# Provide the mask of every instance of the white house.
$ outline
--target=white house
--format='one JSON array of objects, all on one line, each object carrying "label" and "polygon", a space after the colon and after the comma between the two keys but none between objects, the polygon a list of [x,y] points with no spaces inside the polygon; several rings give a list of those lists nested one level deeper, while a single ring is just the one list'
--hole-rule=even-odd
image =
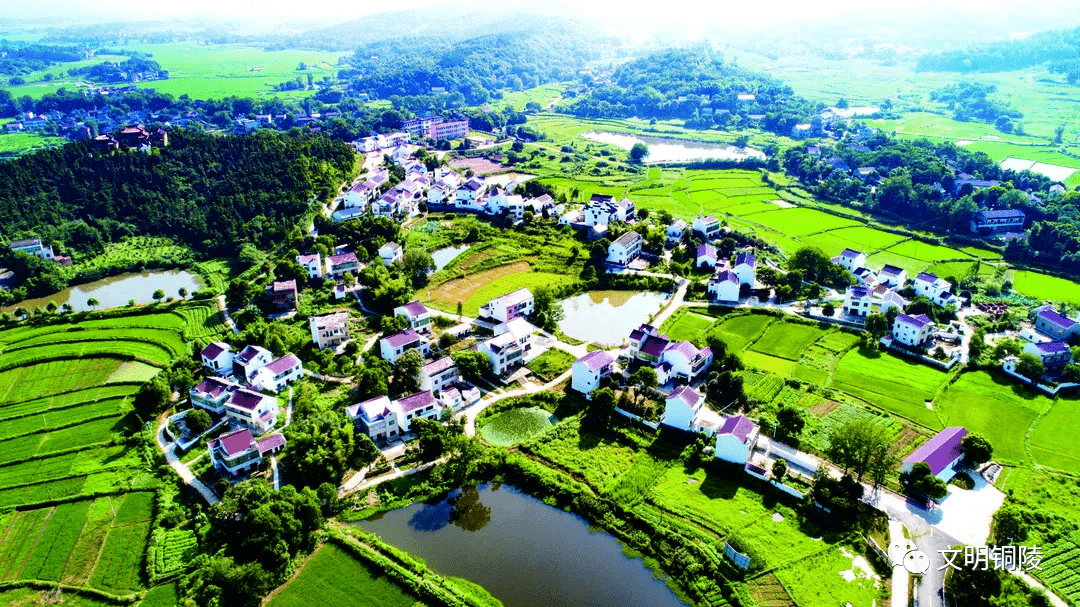
[{"label": "white house", "polygon": [[1047,305],[1036,309],[1035,325],[1035,329],[1042,333],[1059,340],[1066,340],[1073,334],[1080,330],[1080,324],[1073,320],[1063,315],[1051,306]]},{"label": "white house", "polygon": [[833,262],[843,267],[850,272],[854,273],[858,268],[865,267],[866,263],[866,257],[865,253],[846,248],[836,257],[832,259]]},{"label": "white house", "polygon": [[744,465],[748,460],[758,436],[758,427],[749,419],[741,415],[727,418],[716,434],[714,456],[718,459],[729,462]]},{"label": "white house", "polygon": [[920,272],[914,280],[914,289],[917,296],[924,296],[930,298],[940,290],[950,288],[950,284],[932,273]]},{"label": "white house", "polygon": [[221,372],[232,372],[234,354],[230,345],[222,342],[212,342],[201,351],[201,357],[203,365],[209,370],[216,373]]},{"label": "white house", "polygon": [[692,225],[693,231],[709,242],[719,236],[722,228],[721,223],[713,216],[700,216],[696,218]]},{"label": "white house", "polygon": [[907,273],[904,269],[891,265],[884,265],[878,273],[878,277],[879,283],[892,288],[902,288],[907,280]]},{"label": "white house", "polygon": [[351,252],[330,255],[326,259],[326,276],[333,278],[344,276],[347,273],[357,274],[361,266],[356,254]]},{"label": "white house", "polygon": [[678,243],[682,238],[689,226],[689,225],[685,220],[677,219],[668,226],[666,233],[666,237],[669,244]]},{"label": "white house", "polygon": [[208,449],[213,466],[218,470],[232,476],[236,476],[257,471],[263,460],[263,456],[269,453],[276,453],[282,450],[286,443],[285,437],[281,433],[276,433],[257,442],[249,430],[245,428],[231,432],[209,442]]},{"label": "white house", "polygon": [[403,256],[402,248],[398,243],[392,242],[388,242],[381,247],[378,251],[379,256],[384,266],[389,266],[396,262],[401,261]]},{"label": "white house", "polygon": [[420,333],[431,333],[431,315],[429,310],[419,301],[412,301],[410,303],[394,308],[394,315],[404,317],[408,323],[409,327]]},{"label": "white house", "polygon": [[756,279],[756,256],[751,252],[741,252],[736,255],[733,271],[738,276],[740,285],[747,285],[751,288],[754,288]]},{"label": "white house", "polygon": [[357,208],[364,209],[374,199],[379,187],[373,180],[366,180],[353,184],[344,194],[342,200],[342,204],[344,208]]},{"label": "white house", "polygon": [[279,392],[303,376],[303,367],[300,359],[293,354],[290,353],[273,361],[257,370],[253,379],[252,383],[262,391]]},{"label": "white house", "polygon": [[909,455],[902,463],[902,472],[910,473],[916,463],[926,463],[930,468],[931,474],[946,482],[955,475],[955,467],[963,457],[962,441],[967,435],[967,429],[957,426],[944,429]]},{"label": "white house", "polygon": [[326,315],[309,318],[309,326],[311,331],[313,343],[320,349],[339,345],[349,339],[348,315],[345,311]]},{"label": "white house", "polygon": [[421,417],[427,419],[437,419],[442,409],[441,405],[430,391],[422,391],[394,401],[395,406],[401,411],[403,417],[399,424],[405,432],[411,430],[411,420]]},{"label": "white house", "polygon": [[707,288],[708,293],[711,300],[719,302],[738,302],[740,293],[740,284],[739,277],[733,272],[729,270],[720,270],[709,280]]},{"label": "white house", "polygon": [[404,417],[402,411],[386,396],[384,395],[346,407],[346,415],[352,420],[359,430],[365,433],[373,440],[378,441],[393,438],[404,432],[399,423],[399,419]]},{"label": "white house", "polygon": [[661,424],[687,431],[697,431],[694,420],[699,417],[699,413],[705,408],[705,399],[703,395],[689,386],[681,386],[672,391],[665,400],[665,410],[660,420]]},{"label": "white house", "polygon": [[643,240],[641,236],[635,231],[630,231],[621,236],[609,245],[607,263],[622,266],[626,265],[638,256],[641,252]]},{"label": "white house", "polygon": [[[885,289],[877,300],[879,310],[882,314],[886,314],[890,309],[895,308],[901,312],[905,309],[909,302],[895,291],[891,290]],[[875,296],[879,296],[879,291],[884,287],[879,286],[875,291]]]},{"label": "white house", "polygon": [[670,365],[670,370],[667,374],[667,380],[682,379],[692,382],[707,371],[713,360],[713,354],[711,348],[699,349],[689,342],[671,342],[661,355],[660,364],[666,363]]},{"label": "white house", "polygon": [[248,345],[233,357],[233,374],[242,381],[246,382],[250,380],[258,369],[270,363],[273,358],[272,353],[268,350],[258,346]]},{"label": "white house", "polygon": [[224,404],[224,412],[229,421],[246,427],[257,435],[265,434],[276,425],[278,410],[277,398],[242,388],[237,388],[231,392]]},{"label": "white house", "polygon": [[1065,342],[1059,341],[1047,341],[1049,342],[1026,343],[1022,352],[1033,355],[1042,362],[1045,374],[1054,376],[1062,372],[1065,366],[1072,362],[1071,350]]},{"label": "white house", "polygon": [[399,333],[379,339],[381,357],[392,364],[396,362],[398,358],[408,350],[417,349],[425,357],[430,353],[430,341],[419,333],[410,328]]},{"label": "white house", "polygon": [[585,394],[589,394],[598,388],[601,378],[609,374],[612,370],[614,360],[610,354],[602,349],[588,353],[573,363],[572,368],[572,378],[571,385],[572,389]]},{"label": "white house", "polygon": [[866,317],[871,311],[872,299],[871,291],[867,287],[861,286],[850,286],[847,289],[843,306],[843,311],[846,315]]},{"label": "white house", "polygon": [[533,313],[535,300],[531,292],[526,287],[493,299],[478,309],[481,317],[493,319],[499,323],[504,323],[519,317],[527,316]]},{"label": "white house", "polygon": [[322,275],[323,265],[321,254],[317,253],[297,255],[296,259],[297,263],[305,269],[309,278],[317,278]]},{"label": "white house", "polygon": [[698,268],[715,268],[717,264],[717,252],[714,246],[706,243],[698,246],[696,250],[695,259],[695,266]]},{"label": "white house", "polygon": [[423,390],[439,393],[460,380],[460,372],[454,360],[449,355],[422,366],[419,376],[420,381],[419,387]]},{"label": "white house", "polygon": [[493,368],[493,373],[498,376],[504,375],[510,370],[524,363],[525,356],[532,348],[532,326],[525,323],[509,323],[510,330],[505,333],[491,338],[479,344],[478,350],[488,356]]},{"label": "white house", "polygon": [[19,251],[45,259],[54,259],[54,253],[51,245],[47,245],[42,243],[41,239],[37,238],[32,238],[14,241],[10,245],[11,251]]},{"label": "white house", "polygon": [[901,313],[895,318],[892,333],[893,338],[900,343],[913,347],[919,347],[929,339],[933,330],[934,324],[929,317],[924,314],[912,316]]},{"label": "white house", "polygon": [[456,204],[459,206],[468,206],[483,196],[487,188],[482,178],[472,177],[467,180],[457,189],[456,198]]}]

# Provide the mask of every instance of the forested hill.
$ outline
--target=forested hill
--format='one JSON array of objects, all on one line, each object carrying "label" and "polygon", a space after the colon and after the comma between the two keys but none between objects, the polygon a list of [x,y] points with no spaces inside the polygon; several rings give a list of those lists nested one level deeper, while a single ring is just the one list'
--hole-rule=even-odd
[{"label": "forested hill", "polygon": [[[92,151],[85,141],[43,151],[0,164],[0,232],[9,237],[32,234],[49,239],[77,233],[80,240],[109,241],[131,234],[159,235],[177,238],[199,249],[217,253],[235,251],[244,241],[264,245],[279,241],[308,208],[313,195],[324,197],[335,191],[343,178],[355,171],[355,154],[348,144],[318,135],[296,131],[285,133],[262,130],[246,136],[218,136],[187,131],[170,132],[170,146],[153,152],[126,151],[106,153]],[[94,242],[68,242],[69,247],[88,246]]]},{"label": "forested hill", "polygon": [[[989,72],[1011,71],[1050,62],[1052,71],[1069,74],[1070,70],[1063,68],[1080,60],[1080,28],[1069,30],[1056,30],[1041,32],[1022,40],[998,41],[966,49],[925,55],[918,60],[916,67],[918,71]],[[1072,69],[1072,74],[1080,71]]]},{"label": "forested hill", "polygon": [[[795,97],[790,87],[768,75],[749,71],[727,62],[704,47],[690,49],[669,49],[640,58],[618,67],[611,76],[610,83],[602,82],[585,93],[561,106],[563,110],[582,117],[685,119],[690,128],[710,128],[717,124],[723,126],[735,116],[764,115],[762,125],[769,130],[786,133],[797,123],[807,121],[814,108],[810,103]],[[739,94],[754,94],[754,100],[738,101]]]},{"label": "forested hill", "polygon": [[494,91],[502,89],[520,90],[549,82],[573,78],[589,59],[595,58],[602,41],[596,33],[569,23],[546,22],[538,27],[485,35],[454,42],[432,37],[391,39],[372,43],[359,48],[349,61],[360,78],[354,87],[376,97],[429,95],[433,87],[444,87],[449,94],[460,93],[467,104],[476,105],[488,101]]}]

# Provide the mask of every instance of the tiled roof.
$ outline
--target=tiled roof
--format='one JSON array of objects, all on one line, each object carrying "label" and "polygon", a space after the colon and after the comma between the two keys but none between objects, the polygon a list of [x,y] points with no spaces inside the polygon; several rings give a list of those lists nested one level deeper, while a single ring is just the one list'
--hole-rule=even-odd
[{"label": "tiled roof", "polygon": [[198,392],[216,398],[222,394],[236,387],[236,385],[216,377],[206,377],[194,388]]},{"label": "tiled roof", "polygon": [[28,238],[30,239],[25,239],[14,241],[10,244],[10,248],[21,248],[31,246],[40,246],[42,241],[38,238]]},{"label": "tiled roof", "polygon": [[256,445],[259,450],[260,455],[273,450],[283,447],[286,443],[285,437],[280,433],[275,433],[257,442]]},{"label": "tiled roof", "polygon": [[716,250],[714,246],[709,244],[702,244],[697,247],[696,254],[696,259],[700,259],[704,257],[707,257],[715,259],[716,257]]},{"label": "tiled roof", "polygon": [[1062,315],[1053,308],[1049,308],[1040,311],[1037,316],[1055,325],[1064,329],[1068,329],[1076,325],[1076,322]]},{"label": "tiled roof", "polygon": [[254,439],[251,433],[248,429],[242,429],[224,435],[212,442],[221,446],[226,454],[230,457],[247,450],[254,446]]},{"label": "tiled roof", "polygon": [[290,280],[286,281],[274,281],[271,289],[275,292],[282,292],[295,291],[297,290],[296,281],[294,280]]},{"label": "tiled roof", "polygon": [[383,339],[390,347],[397,348],[421,341],[421,336],[412,329],[406,329],[400,333],[383,338]]},{"label": "tiled roof", "polygon": [[755,268],[756,262],[756,258],[754,254],[749,252],[743,252],[736,255],[735,266],[746,264],[750,266]]},{"label": "tiled roof", "polygon": [[242,363],[249,362],[258,356],[263,353],[267,353],[269,352],[259,346],[247,345],[235,358]]},{"label": "tiled roof", "polygon": [[301,265],[318,264],[320,261],[320,257],[321,257],[319,253],[315,253],[311,254],[304,254],[297,256],[297,262]]},{"label": "tiled roof", "polygon": [[263,401],[272,397],[265,396],[259,393],[244,389],[237,389],[229,398],[229,404],[247,410],[254,410]]},{"label": "tiled roof", "polygon": [[398,403],[405,413],[424,408],[437,402],[431,391],[422,391],[398,400]]},{"label": "tiled roof", "polygon": [[986,219],[1004,219],[1015,218],[1022,219],[1026,216],[1023,212],[1017,209],[994,209],[992,210],[982,210],[978,212],[978,215]]},{"label": "tiled roof", "polygon": [[901,313],[897,315],[896,322],[900,322],[916,328],[921,328],[932,322],[928,316],[924,314],[913,316]]},{"label": "tiled roof", "polygon": [[337,328],[346,326],[348,318],[348,314],[344,312],[337,313],[321,316],[311,318],[312,323],[319,329]]},{"label": "tiled roof", "polygon": [[879,272],[879,274],[893,276],[897,276],[901,274],[904,270],[901,268],[891,265],[884,265]]},{"label": "tiled roof", "polygon": [[265,368],[267,369],[275,375],[285,372],[301,365],[301,361],[293,353],[289,353],[284,356],[277,359],[267,364]]},{"label": "tiled roof", "polygon": [[214,360],[224,352],[231,350],[231,347],[227,344],[220,342],[212,342],[203,349],[200,355],[210,360]]},{"label": "tiled roof", "polygon": [[1068,350],[1068,346],[1064,342],[1058,341],[1051,341],[1034,344],[1035,348],[1046,354],[1054,354],[1063,352]]},{"label": "tiled roof", "polygon": [[754,431],[755,425],[750,419],[740,415],[728,418],[717,432],[717,436],[726,435],[731,435],[738,439],[741,443],[745,443],[750,434]]},{"label": "tiled roof", "polygon": [[362,410],[364,419],[371,421],[379,419],[385,414],[389,413],[391,405],[391,401],[386,395],[376,397],[348,407],[346,408],[346,412],[350,417],[355,418],[359,416]]},{"label": "tiled roof", "polygon": [[496,301],[506,307],[511,307],[518,304],[533,298],[531,291],[525,287],[496,298],[492,302]]},{"label": "tiled roof", "polygon": [[687,222],[681,219],[677,219],[669,225],[669,229],[675,229],[680,231],[685,230],[688,226]]},{"label": "tiled roof", "polygon": [[455,361],[449,356],[446,356],[437,360],[427,364],[422,367],[421,372],[424,375],[429,377],[443,372],[452,368],[456,365]]},{"label": "tiled roof", "polygon": [[401,306],[411,317],[418,317],[429,312],[427,309],[420,301],[413,301]]},{"label": "tiled roof", "polygon": [[721,283],[726,282],[739,283],[738,277],[735,273],[729,270],[722,270],[715,275],[711,280],[715,282]]},{"label": "tiled roof", "polygon": [[939,279],[934,273],[921,272],[916,276],[916,280],[919,281],[934,283]]},{"label": "tiled roof", "polygon": [[398,243],[394,242],[389,242],[385,244],[381,248],[391,252],[395,252],[401,249],[401,247]]},{"label": "tiled roof", "polygon": [[624,247],[628,247],[634,242],[641,239],[640,235],[635,231],[631,231],[624,234],[614,241],[612,244],[616,244],[620,245]]},{"label": "tiled roof", "polygon": [[844,258],[848,258],[853,259],[857,257],[863,253],[856,251],[849,248],[845,248],[840,254],[839,257]]},{"label": "tiled roof", "polygon": [[641,346],[640,351],[645,354],[651,356],[660,356],[666,349],[669,343],[669,340],[660,336],[649,336]]},{"label": "tiled roof", "polygon": [[848,288],[847,294],[849,298],[856,299],[856,298],[860,299],[870,297],[870,291],[866,287],[860,286],[853,286]]},{"label": "tiled roof", "polygon": [[695,407],[704,397],[699,393],[688,385],[685,385],[675,389],[668,397],[667,400],[677,399],[682,401],[691,408]]},{"label": "tiled roof", "polygon": [[693,360],[699,353],[699,351],[694,345],[689,342],[683,341],[671,343],[665,351],[673,351],[678,352],[689,360]]},{"label": "tiled roof", "polygon": [[962,455],[962,440],[968,434],[965,427],[947,427],[921,446],[904,460],[904,463],[927,463],[930,467],[932,474],[936,475],[946,468],[952,462]]},{"label": "tiled roof", "polygon": [[597,350],[586,354],[575,362],[582,364],[591,371],[597,371],[612,363],[613,359],[609,353],[603,350]]},{"label": "tiled roof", "polygon": [[350,252],[348,253],[343,253],[327,257],[327,260],[331,266],[341,265],[349,263],[358,263],[358,259],[355,253]]}]

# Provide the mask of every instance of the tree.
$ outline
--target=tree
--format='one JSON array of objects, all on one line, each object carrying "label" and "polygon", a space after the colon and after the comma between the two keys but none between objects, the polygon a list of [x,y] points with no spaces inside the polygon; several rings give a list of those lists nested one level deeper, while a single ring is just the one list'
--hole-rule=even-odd
[{"label": "tree", "polygon": [[639,142],[633,145],[630,151],[630,159],[634,162],[638,163],[643,162],[649,153],[649,148],[645,143]]},{"label": "tree", "polygon": [[831,317],[835,315],[835,306],[830,302],[826,302],[822,308],[823,315],[827,317]]},{"label": "tree", "polygon": [[152,380],[143,384],[133,399],[134,408],[143,421],[147,421],[151,419],[168,405],[172,392],[162,377],[159,375]]},{"label": "tree", "polygon": [[361,432],[354,432],[354,446],[352,468],[363,468],[373,463],[381,454],[378,448],[368,435]]},{"label": "tree", "polygon": [[866,473],[885,468],[891,461],[890,450],[892,446],[892,438],[884,428],[865,419],[861,419],[849,422],[835,429],[829,436],[829,446],[826,451],[827,458],[844,469],[845,472],[852,471],[860,482]]},{"label": "tree", "polygon": [[409,429],[417,437],[420,449],[420,456],[425,461],[432,461],[442,456],[446,448],[447,435],[445,429],[440,422],[422,417],[416,417],[411,420]]},{"label": "tree", "polygon": [[602,425],[606,425],[615,409],[616,405],[616,398],[614,392],[609,388],[600,388],[592,392],[592,400],[589,409],[589,415],[595,418]]},{"label": "tree", "polygon": [[155,301],[159,301],[165,297],[165,293],[162,289],[158,289],[153,292],[152,296]]},{"label": "tree", "polygon": [[185,424],[192,435],[199,435],[209,429],[212,421],[209,415],[205,410],[198,408],[194,408],[185,416],[184,420]]},{"label": "tree", "polygon": [[910,492],[917,495],[922,495],[932,499],[939,499],[947,495],[947,487],[945,482],[933,475],[930,466],[924,462],[917,462],[910,472],[902,473],[900,477],[900,483]]},{"label": "tree", "polygon": [[799,436],[805,425],[805,421],[802,410],[792,406],[785,406],[779,410],[776,417],[777,421],[777,436],[782,442],[797,441]]},{"label": "tree", "polygon": [[640,402],[640,400],[644,395],[651,394],[658,386],[658,379],[656,371],[652,367],[646,366],[640,366],[632,375],[630,379],[631,384],[637,387],[636,399]]},{"label": "tree", "polygon": [[534,306],[533,319],[539,327],[549,332],[555,332],[558,328],[558,323],[563,320],[564,316],[563,308],[559,305],[554,296],[554,293],[550,287],[544,286],[534,289]]},{"label": "tree", "polygon": [[[992,600],[1000,594],[1002,588],[1000,572],[992,568],[983,569],[978,567],[960,567],[959,569],[951,568],[947,571],[945,578],[945,594],[951,599],[950,604],[967,607],[988,607],[993,604]],[[953,546],[953,549],[963,552],[964,546]]]},{"label": "tree", "polygon": [[475,382],[493,374],[493,369],[492,364],[488,356],[481,352],[476,351],[464,350],[465,351],[454,352],[451,356],[457,365],[462,376],[471,382]]},{"label": "tree", "polygon": [[993,448],[991,444],[982,434],[972,433],[964,437],[961,444],[965,458],[969,461],[972,466],[977,466],[990,461],[993,455]]},{"label": "tree", "polygon": [[[91,308],[91,309],[95,309],[101,302],[96,298],[92,297],[87,300],[87,306]],[[16,316],[18,316],[18,310],[16,310]]]},{"label": "tree", "polygon": [[410,248],[405,254],[403,258],[403,266],[406,276],[411,280],[414,287],[418,288],[426,284],[430,272],[434,270],[435,264],[432,256],[422,249],[414,248]]},{"label": "tree", "polygon": [[402,354],[394,364],[394,380],[391,387],[394,394],[407,395],[419,391],[419,376],[423,363],[423,357],[417,349],[411,349]]},{"label": "tree", "polygon": [[865,330],[871,334],[875,339],[879,339],[889,333],[889,324],[885,315],[873,313],[868,315],[865,322]]},{"label": "tree", "polygon": [[1042,361],[1036,356],[1029,353],[1023,352],[1019,355],[1015,370],[1034,384],[1044,373],[1044,367]]},{"label": "tree", "polygon": [[293,473],[291,476],[293,484],[302,487],[317,487],[325,482],[340,486],[346,470],[352,461],[354,446],[353,424],[340,413],[327,411],[310,418],[295,420],[284,431],[288,440],[285,451]]},{"label": "tree", "polygon": [[183,299],[187,297],[188,293],[187,289],[181,286],[178,290],[178,294],[181,299]]},{"label": "tree", "polygon": [[773,464],[771,468],[772,475],[777,482],[782,482],[788,471],[788,466],[786,461],[782,458],[778,458]]}]

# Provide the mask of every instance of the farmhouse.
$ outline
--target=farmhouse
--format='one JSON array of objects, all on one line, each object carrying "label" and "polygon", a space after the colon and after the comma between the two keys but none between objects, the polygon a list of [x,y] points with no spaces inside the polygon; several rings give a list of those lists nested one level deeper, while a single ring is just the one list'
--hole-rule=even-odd
[{"label": "farmhouse", "polygon": [[347,273],[351,273],[355,275],[360,269],[360,265],[355,253],[350,252],[333,255],[326,258],[326,275],[333,278],[340,277]]},{"label": "farmhouse", "polygon": [[212,463],[216,469],[231,476],[236,476],[257,471],[262,462],[264,453],[275,453],[281,450],[286,442],[285,437],[279,433],[266,438],[262,441],[256,442],[251,432],[247,429],[240,429],[222,436],[208,443],[208,449]]},{"label": "farmhouse", "polygon": [[655,364],[659,364],[661,356],[671,342],[666,335],[660,334],[656,328],[650,325],[642,324],[639,328],[632,331],[629,337],[629,352],[632,357]]},{"label": "farmhouse", "polygon": [[970,223],[971,232],[978,234],[997,234],[1009,232],[1022,232],[1025,221],[1025,215],[1020,209],[1000,209],[994,210],[984,209],[978,211]]},{"label": "farmhouse", "polygon": [[399,418],[403,415],[399,407],[394,404],[387,396],[383,395],[346,407],[346,414],[354,423],[359,430],[366,434],[373,440],[378,441],[390,439],[405,431],[399,424]]},{"label": "farmhouse", "polygon": [[231,372],[233,368],[233,360],[234,356],[231,345],[221,342],[212,342],[201,351],[201,356],[202,362],[205,368],[216,373],[221,372]]},{"label": "farmhouse", "polygon": [[710,244],[702,244],[697,247],[695,258],[695,267],[700,268],[715,268],[717,264],[717,252],[715,247]]},{"label": "farmhouse", "polygon": [[849,286],[846,291],[843,307],[844,314],[852,316],[866,316],[871,312],[872,297],[871,292],[866,286]]},{"label": "farmhouse", "polygon": [[857,269],[865,266],[866,262],[866,257],[865,253],[846,248],[836,257],[832,258],[833,263],[840,265],[850,272],[854,273]]},{"label": "farmhouse", "polygon": [[482,342],[477,349],[488,357],[493,367],[493,373],[498,376],[504,375],[510,370],[523,364],[525,356],[532,348],[532,326],[527,323],[508,323],[509,331]]},{"label": "farmhouse", "polygon": [[733,271],[738,276],[740,285],[748,285],[751,289],[755,287],[756,278],[756,256],[751,252],[744,251],[736,255]]},{"label": "farmhouse", "polygon": [[403,256],[402,246],[395,242],[389,242],[380,247],[378,254],[384,266],[389,266],[396,262],[401,261]]},{"label": "farmhouse", "polygon": [[610,374],[613,368],[614,360],[610,354],[602,349],[588,353],[573,363],[572,368],[572,378],[571,385],[572,389],[585,394],[589,394],[598,388],[602,378]]},{"label": "farmhouse", "polygon": [[367,178],[367,180],[353,184],[345,193],[341,202],[345,208],[357,208],[364,209],[375,197],[378,191],[379,185],[376,181]]},{"label": "farmhouse", "polygon": [[642,237],[635,231],[630,231],[621,236],[609,245],[608,252],[607,263],[620,266],[625,266],[640,254],[643,241]]},{"label": "farmhouse", "polygon": [[309,318],[309,326],[311,331],[313,343],[320,349],[337,346],[349,339],[348,315],[345,311],[326,315]]},{"label": "farmhouse", "polygon": [[270,300],[276,308],[283,310],[291,310],[296,308],[298,293],[295,279],[286,281],[274,281],[269,291]]},{"label": "farmhouse", "polygon": [[932,273],[921,272],[916,277],[914,281],[914,287],[917,296],[924,296],[928,298],[936,305],[943,307],[952,303],[956,303],[956,297],[951,292],[951,284]]},{"label": "farmhouse", "polygon": [[707,288],[708,293],[711,300],[719,302],[738,302],[740,293],[740,282],[738,276],[733,272],[729,270],[718,270],[716,274],[709,280]]},{"label": "farmhouse", "polygon": [[1080,329],[1080,325],[1075,321],[1061,314],[1051,306],[1044,306],[1038,309],[1035,320],[1035,329],[1053,338],[1060,340],[1066,340]]},{"label": "farmhouse", "polygon": [[665,408],[659,423],[675,428],[690,432],[714,433],[721,425],[722,417],[707,406],[703,395],[695,390],[688,386],[682,386],[672,391],[665,400]]},{"label": "farmhouse", "polygon": [[693,223],[692,228],[694,233],[700,235],[704,240],[711,241],[718,237],[721,231],[722,227],[719,221],[713,216],[699,216]]},{"label": "farmhouse", "polygon": [[526,287],[493,299],[479,308],[479,315],[484,318],[490,318],[500,323],[504,323],[517,318],[527,316],[533,313],[535,300],[531,292]]},{"label": "farmhouse", "polygon": [[963,426],[947,427],[912,453],[903,461],[902,468],[903,473],[910,473],[916,463],[925,463],[929,465],[932,474],[944,481],[950,480],[955,473],[955,467],[963,457],[962,440],[969,433]]},{"label": "farmhouse", "polygon": [[689,225],[685,220],[677,219],[668,226],[666,233],[666,237],[669,244],[674,244],[679,242],[688,229]]},{"label": "farmhouse", "polygon": [[238,388],[238,384],[216,377],[206,377],[194,387],[189,390],[189,396],[192,405],[220,415],[224,413],[224,404],[233,390]]},{"label": "farmhouse", "polygon": [[245,382],[250,380],[258,369],[268,364],[272,359],[272,353],[268,350],[259,346],[247,345],[240,353],[236,354],[233,360],[233,374],[240,380]]},{"label": "farmhouse", "polygon": [[427,390],[433,392],[438,393],[460,380],[460,372],[454,360],[449,355],[427,364],[422,367],[419,375],[420,381],[419,385],[422,390]]},{"label": "farmhouse", "polygon": [[51,245],[43,244],[40,238],[32,238],[14,241],[10,245],[11,251],[19,251],[45,259],[54,259],[54,253]]},{"label": "farmhouse", "polygon": [[419,300],[394,308],[394,315],[404,317],[408,323],[409,328],[421,333],[431,333],[431,316],[430,312]]},{"label": "farmhouse", "polygon": [[300,359],[293,354],[290,353],[273,361],[256,371],[252,383],[261,390],[271,392],[279,392],[303,376],[303,367]]},{"label": "farmhouse", "polygon": [[758,427],[749,419],[741,415],[727,418],[716,434],[714,456],[718,459],[732,463],[743,465],[747,462],[758,437]]},{"label": "farmhouse", "polygon": [[224,412],[230,421],[246,427],[258,435],[264,434],[276,425],[278,410],[277,398],[242,388],[237,388],[231,392],[224,404]]},{"label": "farmhouse", "polygon": [[931,337],[935,325],[926,314],[911,316],[901,313],[895,318],[892,330],[892,336],[898,343],[913,347],[922,347]]},{"label": "farmhouse", "polygon": [[899,288],[903,287],[907,280],[907,273],[904,269],[891,265],[884,265],[878,273],[879,283],[892,288]]},{"label": "farmhouse", "polygon": [[662,383],[675,380],[693,381],[707,371],[713,360],[713,354],[711,349],[707,347],[700,350],[689,342],[672,342],[663,352],[660,359],[661,365],[665,363],[670,366],[670,370],[666,372],[666,377],[660,378]]},{"label": "farmhouse", "polygon": [[1047,342],[1026,343],[1023,348],[1024,352],[1035,356],[1042,362],[1045,375],[1055,376],[1061,373],[1066,365],[1072,362],[1071,350],[1066,343],[1059,341],[1051,341]]},{"label": "farmhouse", "polygon": [[297,263],[307,271],[309,278],[319,278],[322,274],[323,262],[320,253],[317,253],[297,255],[296,259]]},{"label": "farmhouse", "polygon": [[407,328],[403,332],[379,339],[381,357],[392,364],[396,362],[398,358],[408,350],[417,349],[425,358],[430,351],[430,341],[422,335],[411,328]]},{"label": "farmhouse", "polygon": [[896,292],[883,286],[878,286],[874,291],[875,300],[882,314],[886,314],[890,309],[895,308],[901,312],[905,309],[909,302]]},{"label": "farmhouse", "polygon": [[485,183],[482,178],[472,177],[467,180],[457,189],[456,198],[456,205],[460,207],[468,208],[484,195],[487,188]]}]

